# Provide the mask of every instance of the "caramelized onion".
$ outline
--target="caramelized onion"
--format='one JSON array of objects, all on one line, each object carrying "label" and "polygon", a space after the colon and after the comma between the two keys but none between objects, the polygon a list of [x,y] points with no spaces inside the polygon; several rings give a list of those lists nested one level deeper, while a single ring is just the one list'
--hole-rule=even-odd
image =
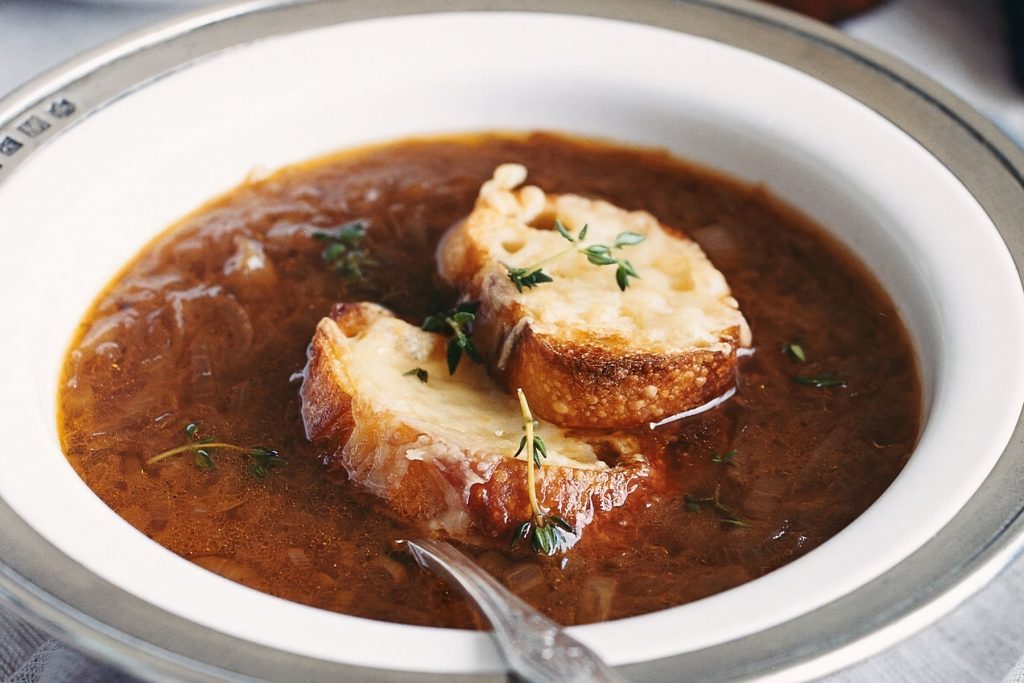
[{"label": "caramelized onion", "polygon": [[175,345],[186,352],[205,345],[211,361],[216,367],[235,368],[252,346],[254,332],[248,314],[231,293],[218,285],[199,285],[186,290],[169,292],[166,299],[174,324]]},{"label": "caramelized onion", "polygon": [[306,570],[310,568],[312,564],[308,556],[303,549],[296,547],[291,547],[286,550],[287,556],[292,565],[299,569]]},{"label": "caramelized onion", "polygon": [[256,570],[246,565],[221,555],[209,555],[189,558],[195,563],[208,570],[218,574],[228,579],[256,588],[263,590],[264,580]]},{"label": "caramelized onion", "polygon": [[613,601],[618,589],[618,583],[616,579],[606,576],[598,576],[587,580],[586,584],[583,588],[580,595],[577,613],[577,623],[589,623],[607,620],[611,614]]},{"label": "caramelized onion", "polygon": [[505,582],[509,589],[518,594],[523,594],[541,586],[545,584],[545,577],[540,567],[535,564],[522,563],[515,566],[505,574]]},{"label": "caramelized onion", "polygon": [[223,272],[234,294],[243,300],[260,298],[270,293],[278,283],[278,277],[272,261],[266,254],[262,243],[251,238],[239,236],[235,238],[236,251],[224,264]]},{"label": "caramelized onion", "polygon": [[386,555],[380,555],[373,560],[373,565],[377,566],[384,570],[391,578],[396,583],[401,583],[406,581],[408,577],[408,573],[405,567],[398,562]]},{"label": "caramelized onion", "polygon": [[190,356],[191,376],[191,396],[195,401],[209,405],[215,401],[217,394],[217,389],[213,373],[213,368],[206,343],[198,343]]}]

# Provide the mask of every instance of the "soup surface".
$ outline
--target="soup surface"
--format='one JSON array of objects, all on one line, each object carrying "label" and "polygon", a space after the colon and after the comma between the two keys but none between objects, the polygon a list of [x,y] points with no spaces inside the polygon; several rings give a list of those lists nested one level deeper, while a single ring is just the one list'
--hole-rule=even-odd
[{"label": "soup surface", "polygon": [[[358,616],[423,625],[473,627],[477,617],[443,582],[419,570],[394,541],[418,532],[389,516],[384,504],[346,481],[343,473],[326,474],[315,447],[304,439],[297,380],[315,324],[339,301],[377,300],[413,323],[453,302],[454,294],[437,288],[433,252],[442,232],[469,212],[481,184],[501,162],[524,163],[533,183],[549,191],[597,196],[629,209],[644,209],[696,239],[727,278],[753,331],[755,353],[741,360],[737,395],[715,410],[639,433],[646,455],[666,476],[666,492],[614,515],[617,533],[583,540],[565,556],[539,557],[527,545],[463,548],[514,591],[564,625],[637,615],[701,598],[754,579],[808,552],[849,524],[883,492],[904,465],[919,433],[920,387],[909,339],[891,303],[862,266],[814,225],[755,186],[743,185],[659,153],[546,134],[520,136],[491,134],[405,141],[324,158],[251,181],[197,211],[149,245],[115,280],[89,311],[68,354],[59,397],[61,438],[67,458],[98,496],[147,536],[210,571],[283,598]],[[316,234],[356,219],[367,221],[361,278],[330,268]],[[246,453],[212,448],[207,459],[189,451],[146,465],[151,456],[204,436],[232,444],[275,448],[288,462],[255,477]]]}]

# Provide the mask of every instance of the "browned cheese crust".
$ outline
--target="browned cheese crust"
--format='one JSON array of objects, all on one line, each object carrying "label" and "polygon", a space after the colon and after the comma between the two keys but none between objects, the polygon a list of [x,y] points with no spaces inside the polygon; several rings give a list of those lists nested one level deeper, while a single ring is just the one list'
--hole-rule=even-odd
[{"label": "browned cheese crust", "polygon": [[[522,420],[516,401],[500,390],[480,366],[464,361],[450,378],[445,367],[445,339],[396,319],[387,310],[373,304],[345,304],[319,323],[309,349],[301,392],[302,414],[308,438],[322,445],[321,454],[328,466],[344,468],[350,479],[387,502],[391,511],[428,529],[440,529],[461,539],[509,537],[513,527],[529,517],[525,460],[512,458],[521,435]],[[651,469],[631,438],[600,437],[602,453],[614,452],[615,466],[601,462],[590,444],[549,424],[537,427],[546,440],[549,456],[538,474],[538,496],[543,505],[581,529],[599,513],[623,506],[631,495],[645,488]],[[412,367],[427,369],[430,379],[425,383],[402,373]]]},{"label": "browned cheese crust", "polygon": [[[695,243],[679,233],[668,231],[646,212],[626,212],[607,203],[569,195],[547,195],[531,186],[511,191],[524,177],[507,171],[513,164],[498,168],[494,179],[485,184],[473,214],[447,232],[438,248],[439,270],[444,280],[459,289],[465,299],[480,301],[473,337],[491,372],[511,392],[523,387],[536,414],[556,424],[575,428],[624,428],[655,422],[710,402],[735,386],[737,349],[750,345],[750,332],[723,278]],[[519,293],[509,278],[505,263],[525,267],[533,261],[523,256],[532,241],[547,240],[542,256],[566,246],[551,228],[555,217],[575,231],[587,223],[589,235],[630,231],[645,235],[647,243],[620,251],[631,258],[641,276],[624,292],[618,291],[612,268],[593,267],[576,253],[546,268],[555,279]],[[622,305],[623,312],[611,322],[593,317],[590,312]],[[659,326],[670,333],[663,340],[653,336]],[[668,262],[668,272],[654,272]]]}]

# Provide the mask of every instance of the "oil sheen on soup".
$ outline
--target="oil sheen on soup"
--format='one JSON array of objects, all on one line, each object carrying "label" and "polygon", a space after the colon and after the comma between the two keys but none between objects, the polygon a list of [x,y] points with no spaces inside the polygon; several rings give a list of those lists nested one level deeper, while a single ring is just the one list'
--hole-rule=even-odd
[{"label": "oil sheen on soup", "polygon": [[[83,321],[67,357],[59,397],[61,443],[70,463],[99,497],[146,536],[206,569],[272,595],[338,612],[412,624],[458,627],[479,626],[470,609],[443,582],[421,571],[393,541],[417,532],[388,514],[385,504],[334,473],[329,477],[303,431],[297,381],[315,325],[336,302],[376,300],[414,324],[454,301],[454,293],[438,287],[433,252],[442,233],[469,212],[482,182],[503,162],[520,162],[530,168],[530,181],[548,191],[596,196],[628,209],[643,209],[696,240],[727,279],[754,333],[755,353],[740,360],[737,395],[713,410],[657,428],[637,430],[646,455],[665,475],[664,491],[616,514],[617,532],[550,558],[505,542],[461,547],[515,592],[563,625],[633,616],[692,601],[752,580],[808,552],[844,528],[879,497],[904,466],[917,440],[920,416],[920,386],[910,342],[892,304],[863,266],[815,225],[756,186],[745,185],[655,151],[538,133],[527,135],[490,134],[400,141],[312,161],[245,184],[196,211],[146,247],[99,297]],[[331,268],[317,234],[354,220],[366,221],[362,274]],[[147,459],[192,439],[271,448],[282,456],[270,462],[230,449],[189,450],[147,466]]]}]

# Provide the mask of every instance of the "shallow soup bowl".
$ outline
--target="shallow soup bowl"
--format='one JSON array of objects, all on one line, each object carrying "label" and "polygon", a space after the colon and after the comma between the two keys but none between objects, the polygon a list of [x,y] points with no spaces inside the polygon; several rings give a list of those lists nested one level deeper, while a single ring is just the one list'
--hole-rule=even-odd
[{"label": "shallow soup bowl", "polygon": [[490,130],[552,130],[663,149],[768,189],[816,220],[859,256],[896,302],[916,348],[923,386],[923,426],[914,455],[890,488],[856,521],[818,549],[762,578],[694,603],[628,619],[571,628],[573,634],[634,680],[803,679],[826,673],[882,649],[949,610],[1003,567],[1021,545],[1024,465],[1020,417],[1024,391],[1024,297],[1016,261],[1024,257],[1022,159],[1015,147],[973,111],[921,77],[822,26],[784,13],[737,2],[569,2],[547,12],[545,2],[506,2],[501,12],[482,2],[439,2],[425,13],[417,1],[252,2],[201,13],[116,43],[43,77],[0,101],[0,296],[5,322],[0,341],[0,403],[5,437],[0,462],[0,598],[84,650],[148,677],[296,680],[503,680],[501,662],[486,633],[382,623],[318,610],[260,593],[205,571],[152,542],[105,506],[74,473],[61,452],[56,427],[56,395],[62,358],[88,304],[130,258],[162,228],[261,169],[272,169],[336,150],[413,135]]}]

